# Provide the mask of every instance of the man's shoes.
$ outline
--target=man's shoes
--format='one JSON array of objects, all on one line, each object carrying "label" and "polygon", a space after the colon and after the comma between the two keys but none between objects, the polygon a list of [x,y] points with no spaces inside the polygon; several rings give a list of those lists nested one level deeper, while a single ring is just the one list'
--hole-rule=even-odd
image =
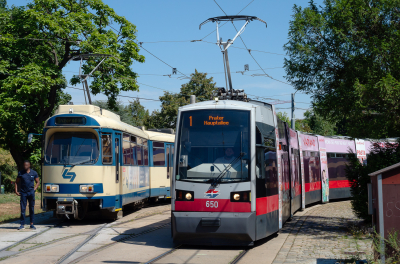
[{"label": "man's shoes", "polygon": [[20,230],[25,229],[24,225],[22,225],[17,229]]},{"label": "man's shoes", "polygon": [[34,225],[30,225],[30,229],[36,230],[36,227]]}]

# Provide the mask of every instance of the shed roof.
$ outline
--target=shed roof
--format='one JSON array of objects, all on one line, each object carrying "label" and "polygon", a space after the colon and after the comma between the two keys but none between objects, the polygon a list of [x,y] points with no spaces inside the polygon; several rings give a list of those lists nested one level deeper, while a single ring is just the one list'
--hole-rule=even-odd
[{"label": "shed roof", "polygon": [[379,170],[369,174],[369,176],[376,176],[383,173],[399,167],[400,167],[400,163],[398,163],[393,165],[392,165],[383,169]]}]

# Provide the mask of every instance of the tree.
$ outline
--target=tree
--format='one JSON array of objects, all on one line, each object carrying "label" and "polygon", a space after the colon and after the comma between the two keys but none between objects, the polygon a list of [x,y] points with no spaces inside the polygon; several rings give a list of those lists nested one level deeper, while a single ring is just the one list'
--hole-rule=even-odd
[{"label": "tree", "polygon": [[371,182],[371,180],[368,174],[395,164],[400,162],[400,144],[393,144],[389,143],[383,144],[374,143],[367,161],[367,165],[362,165],[355,154],[349,156],[349,163],[346,167],[346,176],[352,183],[351,187],[352,199],[352,206],[353,210],[358,217],[371,222],[371,217],[368,213],[368,192],[367,184]]},{"label": "tree", "polygon": [[[93,94],[103,93],[108,96],[108,104],[110,108],[116,108],[116,97],[120,91],[134,91],[139,89],[136,80],[137,75],[130,67],[134,61],[143,62],[145,58],[139,54],[139,48],[135,41],[136,37],[136,27],[123,17],[117,15],[114,11],[100,0],[34,0],[25,7],[11,7],[4,12],[0,12],[0,33],[1,37],[0,58],[0,145],[10,151],[18,167],[22,168],[24,159],[30,157],[34,150],[40,147],[40,142],[28,145],[26,141],[28,133],[40,133],[46,120],[51,116],[56,106],[62,102],[66,81],[61,71],[74,56],[82,54],[106,54],[110,55],[92,75],[93,80],[89,88]],[[88,74],[99,62],[101,58],[91,58],[83,63],[83,73]],[[79,79],[73,78],[69,81],[73,84],[79,83]]]},{"label": "tree", "polygon": [[[303,119],[296,119],[295,122],[295,130],[308,133],[312,133],[312,130],[309,125],[307,121]],[[291,121],[289,118],[287,113],[286,112],[282,113],[283,112],[278,112],[277,115],[278,118],[287,123],[291,129]]]},{"label": "tree", "polygon": [[112,109],[108,106],[107,101],[94,101],[93,104],[107,110],[111,111],[120,116],[122,122],[126,123],[133,126],[144,126],[145,122],[149,117],[149,111],[145,109],[145,107],[141,105],[139,99],[133,100],[135,101],[130,101],[128,105],[124,105],[119,101],[116,102],[116,106]]},{"label": "tree", "polygon": [[175,93],[165,92],[163,96],[160,97],[161,105],[161,111],[156,110],[152,113],[150,117],[146,122],[146,127],[153,128],[176,128],[177,117],[178,113],[178,108],[185,105],[189,104],[190,100],[190,95],[196,95],[196,101],[198,102],[210,100],[211,96],[217,89],[214,82],[212,77],[207,78],[207,73],[201,73],[196,70],[195,69],[195,73],[191,74],[191,78],[189,82],[181,86],[180,93]]},{"label": "tree", "polygon": [[337,135],[336,123],[326,120],[320,115],[316,113],[312,110],[307,110],[304,114],[305,118],[304,120],[310,128],[312,131],[312,133],[324,136],[330,136]]},{"label": "tree", "polygon": [[338,122],[342,125],[347,125],[345,129],[349,136],[378,138],[398,136],[400,129],[400,108],[398,101],[400,94],[400,48],[400,0],[324,0],[324,7],[318,7],[313,1],[304,9],[295,5],[293,19],[290,23],[289,36],[289,42],[284,46],[288,56],[284,63],[288,81],[293,84],[296,90],[312,95],[315,113],[334,123]]}]

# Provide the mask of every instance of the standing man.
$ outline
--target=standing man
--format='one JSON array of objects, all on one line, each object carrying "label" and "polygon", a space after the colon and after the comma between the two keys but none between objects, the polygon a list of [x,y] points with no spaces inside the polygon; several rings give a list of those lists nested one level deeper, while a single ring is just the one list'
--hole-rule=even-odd
[{"label": "standing man", "polygon": [[[35,193],[35,192],[39,185],[39,178],[37,172],[31,169],[31,165],[30,161],[26,160],[24,162],[24,170],[19,171],[16,182],[15,187],[15,191],[16,195],[20,196],[20,203],[21,211],[20,222],[20,226],[18,230],[24,229],[25,220],[25,216],[27,201],[29,201],[30,228],[36,230],[35,226],[33,225],[34,217]],[[21,183],[20,193],[18,192],[18,188],[16,184]]]}]

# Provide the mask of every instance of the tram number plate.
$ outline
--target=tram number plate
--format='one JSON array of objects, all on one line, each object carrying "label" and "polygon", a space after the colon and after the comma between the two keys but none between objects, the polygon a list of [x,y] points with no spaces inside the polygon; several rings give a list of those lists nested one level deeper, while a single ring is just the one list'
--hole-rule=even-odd
[{"label": "tram number plate", "polygon": [[218,201],[206,201],[206,207],[209,208],[218,208]]}]

